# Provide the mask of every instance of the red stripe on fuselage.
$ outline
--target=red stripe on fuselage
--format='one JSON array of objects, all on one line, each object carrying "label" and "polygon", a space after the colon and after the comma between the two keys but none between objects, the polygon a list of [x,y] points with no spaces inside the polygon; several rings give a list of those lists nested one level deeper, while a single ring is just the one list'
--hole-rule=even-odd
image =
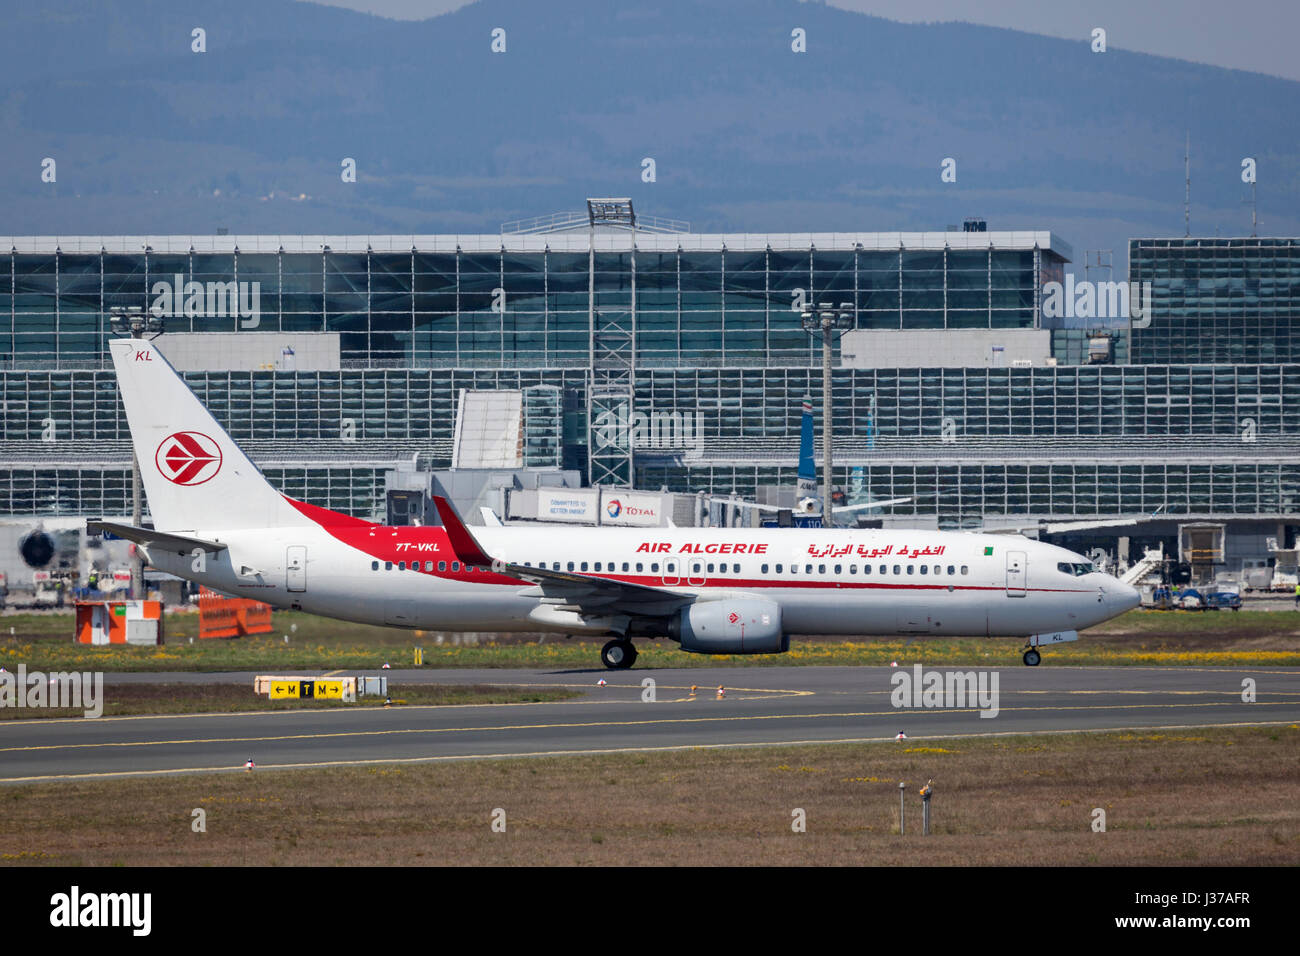
[{"label": "red stripe on fuselage", "polygon": [[[451,580],[469,580],[473,583],[491,584],[530,585],[530,581],[488,571],[471,571],[462,563],[460,572],[449,571],[451,561],[459,561],[444,528],[427,526],[393,527],[369,522],[286,497],[288,502],[337,540],[378,560],[391,563],[408,562],[407,570]],[[687,584],[687,576],[681,576],[677,584],[665,585],[663,575],[611,574],[591,574],[587,572],[571,572],[600,580],[664,588],[750,589],[806,588],[872,590],[946,591],[950,585],[942,583],[889,583],[870,581],[847,581],[799,578],[764,579],[742,578],[704,578],[702,584]],[[1002,586],[953,584],[953,591],[1004,591]],[[1032,593],[1090,593],[1090,589],[1026,588]],[[421,562],[430,560],[447,562],[447,570],[423,571]],[[437,546],[430,550],[417,550],[421,544]],[[410,567],[413,561],[421,567]]]}]

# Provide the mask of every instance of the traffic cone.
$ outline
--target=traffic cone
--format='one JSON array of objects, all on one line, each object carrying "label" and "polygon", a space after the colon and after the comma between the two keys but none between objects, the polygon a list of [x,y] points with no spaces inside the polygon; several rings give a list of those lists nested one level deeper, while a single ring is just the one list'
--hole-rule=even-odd
[{"label": "traffic cone", "polygon": [[689,696],[692,697],[696,696],[697,689],[697,685],[691,685],[690,690]]},{"label": "traffic cone", "polygon": [[254,769],[255,763],[251,757],[245,762],[245,771],[250,772]]},{"label": "traffic cone", "polygon": [[904,732],[900,731],[897,735],[895,739],[901,741],[908,738]]},{"label": "traffic cone", "polygon": [[719,685],[717,689],[716,695],[716,699],[720,700],[725,698],[725,689],[723,685]]}]

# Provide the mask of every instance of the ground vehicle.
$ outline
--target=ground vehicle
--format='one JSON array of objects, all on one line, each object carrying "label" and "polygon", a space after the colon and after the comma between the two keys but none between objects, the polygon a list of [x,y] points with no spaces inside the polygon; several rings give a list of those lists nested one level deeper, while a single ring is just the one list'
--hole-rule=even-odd
[{"label": "ground vehicle", "polygon": [[1219,589],[1206,592],[1204,596],[1205,609],[1216,610],[1228,608],[1239,612],[1242,603],[1240,594],[1235,591]]}]

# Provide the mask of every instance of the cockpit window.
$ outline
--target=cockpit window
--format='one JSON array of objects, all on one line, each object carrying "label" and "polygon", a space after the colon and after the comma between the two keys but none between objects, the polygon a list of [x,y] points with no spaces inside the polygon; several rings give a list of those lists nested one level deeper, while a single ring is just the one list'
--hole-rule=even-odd
[{"label": "cockpit window", "polygon": [[1095,569],[1092,563],[1066,563],[1062,562],[1057,565],[1058,571],[1074,576],[1080,576],[1092,573]]}]

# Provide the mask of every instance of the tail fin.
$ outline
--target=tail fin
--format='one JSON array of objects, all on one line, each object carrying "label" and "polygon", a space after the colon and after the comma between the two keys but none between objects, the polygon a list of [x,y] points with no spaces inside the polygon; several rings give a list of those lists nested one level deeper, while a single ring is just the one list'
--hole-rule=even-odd
[{"label": "tail fin", "polygon": [[145,492],[157,531],[213,531],[309,524],[308,520],[274,489],[207,410],[157,348],[149,341],[138,339],[114,339],[109,345]]},{"label": "tail fin", "polygon": [[814,459],[814,436],[812,404],[810,398],[805,398],[802,403],[802,412],[800,450],[797,473],[796,497],[800,499],[817,495],[817,475]]}]

